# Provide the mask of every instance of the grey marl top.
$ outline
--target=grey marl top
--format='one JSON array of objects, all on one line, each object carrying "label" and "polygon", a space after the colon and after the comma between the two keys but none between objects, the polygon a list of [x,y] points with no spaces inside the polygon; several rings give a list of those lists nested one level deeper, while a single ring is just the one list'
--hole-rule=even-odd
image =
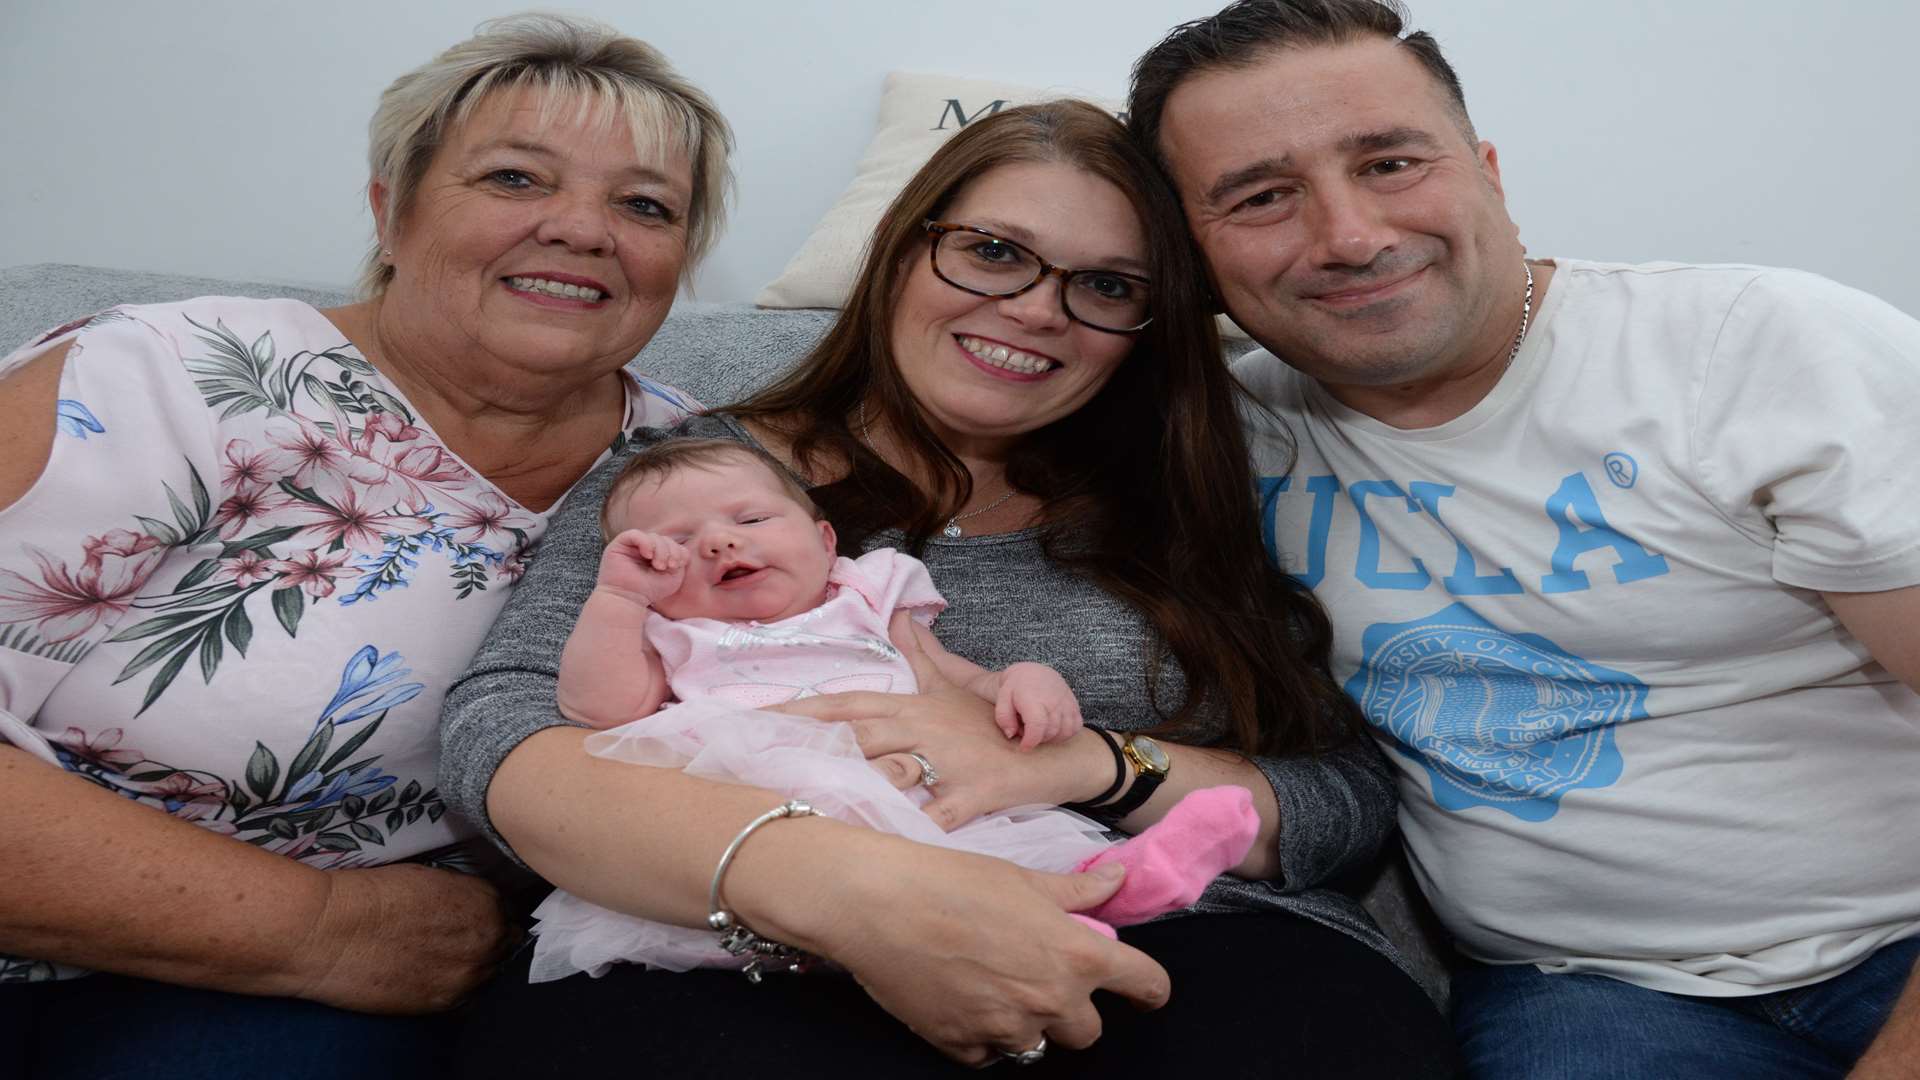
[{"label": "grey marl top", "polygon": [[[1146,659],[1159,646],[1154,632],[1134,609],[1045,559],[1035,529],[1005,534],[931,540],[922,558],[949,604],[936,628],[947,649],[993,669],[1024,659],[1050,664],[1073,686],[1087,722],[1118,731],[1153,727],[1160,719],[1147,702]],[[501,762],[524,738],[547,727],[569,724],[556,710],[556,687],[561,650],[595,582],[602,545],[597,515],[607,487],[630,452],[617,455],[579,483],[552,521],[535,559],[468,670],[447,694],[443,716],[440,790],[444,798],[505,850],[484,811],[486,789]],[[1406,966],[1358,903],[1324,884],[1372,862],[1394,827],[1394,783],[1374,741],[1365,738],[1343,750],[1318,757],[1254,758],[1276,790],[1282,825],[1278,841],[1282,880],[1256,883],[1222,875],[1190,910],[1211,913],[1285,911],[1340,930]],[[731,417],[707,416],[687,421],[686,434],[754,441]],[[1178,666],[1169,659],[1162,665],[1161,695],[1185,693]],[[899,533],[880,533],[871,545],[899,544]]]}]

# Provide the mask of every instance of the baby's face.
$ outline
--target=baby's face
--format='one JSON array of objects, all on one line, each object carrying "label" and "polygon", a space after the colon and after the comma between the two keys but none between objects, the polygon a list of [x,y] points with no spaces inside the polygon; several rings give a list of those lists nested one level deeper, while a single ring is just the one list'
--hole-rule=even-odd
[{"label": "baby's face", "polygon": [[703,617],[732,621],[773,621],[806,612],[824,601],[836,544],[830,524],[813,520],[763,464],[744,460],[715,466],[681,467],[659,480],[636,484],[614,522],[618,530],[635,529],[661,534],[687,547],[690,558],[680,590],[654,604],[654,610],[669,618]]}]

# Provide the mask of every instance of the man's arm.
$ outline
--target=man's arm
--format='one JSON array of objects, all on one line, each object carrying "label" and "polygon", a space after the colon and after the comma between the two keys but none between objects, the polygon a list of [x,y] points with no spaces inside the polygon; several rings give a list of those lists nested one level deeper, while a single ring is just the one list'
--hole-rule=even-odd
[{"label": "man's arm", "polygon": [[[1920,586],[1873,593],[1827,593],[1823,596],[1844,626],[1867,647],[1874,659],[1916,692],[1920,692]],[[1850,1076],[1856,1080],[1912,1080],[1920,1077],[1920,969],[1918,967],[1881,1032]]]},{"label": "man's arm", "polygon": [[1858,593],[1826,592],[1823,596],[1842,624],[1865,645],[1875,660],[1916,692],[1920,692],[1920,586],[1878,592]]},{"label": "man's arm", "polygon": [[1915,970],[1879,1035],[1849,1074],[1849,1080],[1913,1080],[1920,1077],[1920,964]]}]

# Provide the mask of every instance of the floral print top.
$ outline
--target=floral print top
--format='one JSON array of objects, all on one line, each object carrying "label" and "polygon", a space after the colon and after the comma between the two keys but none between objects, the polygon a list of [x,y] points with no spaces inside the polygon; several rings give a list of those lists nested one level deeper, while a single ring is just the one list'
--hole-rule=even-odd
[{"label": "floral print top", "polygon": [[[438,715],[445,689],[468,663],[547,525],[547,514],[522,508],[449,451],[404,398],[319,311],[298,301],[219,298],[115,309],[52,333],[0,362],[0,375],[68,337],[51,458],[33,489],[0,514],[0,737],[107,789],[228,836],[324,868],[350,868],[418,857],[466,838],[435,790]],[[696,406],[670,388],[632,379],[624,432],[676,422]],[[0,983],[58,978],[77,973],[46,962],[0,956]]]}]

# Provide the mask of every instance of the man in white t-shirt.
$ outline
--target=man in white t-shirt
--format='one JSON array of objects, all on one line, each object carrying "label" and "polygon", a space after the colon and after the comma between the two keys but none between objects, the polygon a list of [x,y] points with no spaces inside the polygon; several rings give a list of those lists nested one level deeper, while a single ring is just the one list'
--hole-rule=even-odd
[{"label": "man in white t-shirt", "polygon": [[1174,32],[1136,66],[1131,121],[1174,180],[1226,311],[1263,345],[1236,370],[1272,414],[1254,418],[1271,548],[1332,612],[1335,673],[1359,701],[1401,773],[1405,838],[1414,873],[1466,958],[1455,977],[1455,1024],[1476,1077],[1844,1076],[1907,1076],[1920,1067],[1920,983],[1905,990],[1920,952],[1920,434],[1920,323],[1872,297],[1805,273],[1750,267],[1528,260],[1505,206],[1495,149],[1474,135],[1457,79],[1427,34],[1402,35],[1401,15],[1373,0],[1247,0]]}]

